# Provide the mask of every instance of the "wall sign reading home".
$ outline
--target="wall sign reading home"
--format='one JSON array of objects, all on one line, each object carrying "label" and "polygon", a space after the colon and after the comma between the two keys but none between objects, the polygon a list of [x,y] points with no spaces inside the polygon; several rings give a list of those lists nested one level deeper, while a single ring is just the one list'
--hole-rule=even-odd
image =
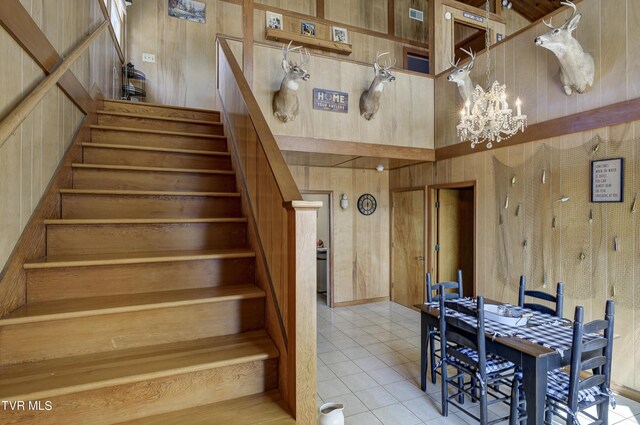
[{"label": "wall sign reading home", "polygon": [[614,159],[597,160],[591,161],[591,202],[624,202],[624,158],[612,158]]},{"label": "wall sign reading home", "polygon": [[324,110],[344,113],[348,113],[348,93],[316,88],[313,88],[313,108],[319,110]]}]

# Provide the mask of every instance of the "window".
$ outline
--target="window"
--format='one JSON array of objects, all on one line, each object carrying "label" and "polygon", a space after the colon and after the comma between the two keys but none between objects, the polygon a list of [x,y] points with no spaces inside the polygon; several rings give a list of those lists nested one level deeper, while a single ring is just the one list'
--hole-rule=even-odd
[{"label": "window", "polygon": [[403,58],[404,56],[403,64],[404,69],[425,74],[429,74],[429,59],[427,51],[410,48],[405,46],[403,49]]},{"label": "window", "polygon": [[118,44],[122,47],[122,42],[124,30],[124,16],[126,7],[123,0],[111,0],[110,19],[112,27],[113,27]]}]

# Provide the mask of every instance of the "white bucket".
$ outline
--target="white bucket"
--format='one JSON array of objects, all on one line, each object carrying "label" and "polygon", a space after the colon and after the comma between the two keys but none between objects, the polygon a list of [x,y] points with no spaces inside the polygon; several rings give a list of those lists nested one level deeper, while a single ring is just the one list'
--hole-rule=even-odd
[{"label": "white bucket", "polygon": [[335,403],[326,403],[321,406],[319,411],[318,425],[344,425],[343,404]]}]

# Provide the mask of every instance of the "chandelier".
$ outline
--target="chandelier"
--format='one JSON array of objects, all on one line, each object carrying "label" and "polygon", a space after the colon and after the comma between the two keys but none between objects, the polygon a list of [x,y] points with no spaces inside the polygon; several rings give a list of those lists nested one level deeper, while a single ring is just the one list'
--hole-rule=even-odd
[{"label": "chandelier", "polygon": [[471,99],[467,99],[461,113],[460,123],[456,126],[458,136],[462,140],[470,140],[472,148],[487,141],[487,149],[491,148],[494,141],[498,143],[525,129],[527,124],[527,115],[522,115],[520,98],[516,98],[516,114],[510,109],[507,101],[506,86],[494,80],[491,84],[490,72],[489,26],[489,0],[486,4],[487,21],[485,36],[485,44],[487,72],[487,91],[477,84],[472,94]]}]

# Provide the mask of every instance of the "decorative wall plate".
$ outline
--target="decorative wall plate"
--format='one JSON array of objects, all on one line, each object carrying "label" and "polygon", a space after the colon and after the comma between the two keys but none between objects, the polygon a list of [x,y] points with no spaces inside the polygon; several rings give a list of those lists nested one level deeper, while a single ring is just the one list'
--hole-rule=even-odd
[{"label": "decorative wall plate", "polygon": [[377,202],[374,196],[370,194],[364,194],[359,197],[357,205],[358,205],[358,209],[360,213],[367,216],[373,214],[375,211],[377,206]]}]

